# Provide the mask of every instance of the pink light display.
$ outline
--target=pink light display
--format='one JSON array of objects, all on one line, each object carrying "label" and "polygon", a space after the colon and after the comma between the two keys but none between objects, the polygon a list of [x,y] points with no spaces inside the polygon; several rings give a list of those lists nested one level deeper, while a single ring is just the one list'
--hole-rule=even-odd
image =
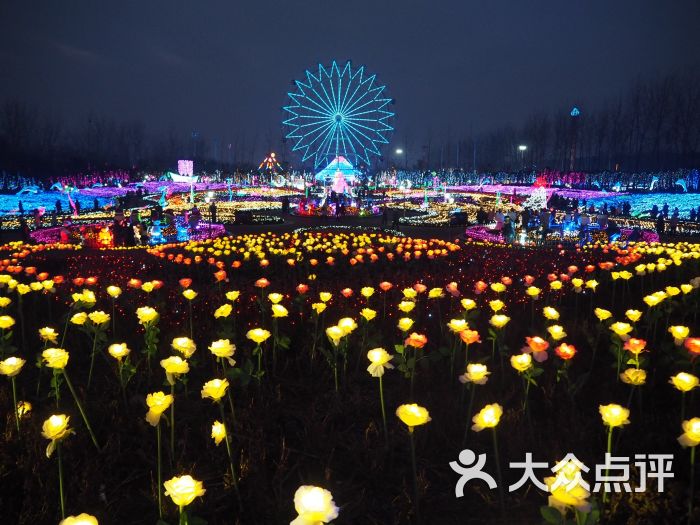
[{"label": "pink light display", "polygon": [[178,174],[185,176],[193,176],[193,160],[178,160]]}]

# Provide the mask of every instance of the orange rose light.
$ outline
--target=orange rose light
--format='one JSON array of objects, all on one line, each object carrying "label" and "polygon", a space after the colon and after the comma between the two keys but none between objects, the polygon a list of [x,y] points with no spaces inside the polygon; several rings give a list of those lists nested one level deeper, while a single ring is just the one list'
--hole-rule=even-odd
[{"label": "orange rose light", "polygon": [[420,334],[413,332],[405,341],[405,346],[411,346],[415,348],[423,348],[428,341],[426,335]]}]

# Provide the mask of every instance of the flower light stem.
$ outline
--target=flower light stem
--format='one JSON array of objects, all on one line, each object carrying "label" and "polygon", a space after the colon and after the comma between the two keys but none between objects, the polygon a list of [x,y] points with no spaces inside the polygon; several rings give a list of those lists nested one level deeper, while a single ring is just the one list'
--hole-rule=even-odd
[{"label": "flower light stem", "polygon": [[[613,428],[614,427],[610,426],[608,431],[607,442],[607,452],[609,456],[612,452],[612,440]],[[608,494],[604,483],[603,485],[603,504],[607,503],[608,498]],[[604,480],[608,478],[608,469],[606,466],[605,472],[605,476]]]},{"label": "flower light stem", "polygon": [[162,456],[161,433],[161,427],[160,420],[156,426],[157,430],[157,475],[158,506],[159,516],[162,520]]},{"label": "flower light stem", "polygon": [[188,525],[189,522],[188,519],[187,513],[183,506],[179,506],[179,525]]},{"label": "flower light stem", "polygon": [[[231,449],[230,438],[229,433],[227,428],[225,439],[227,452],[229,460],[230,468],[231,475],[234,488],[239,505],[241,504],[241,499],[238,486],[238,482],[233,460],[233,457]],[[218,403],[223,424],[226,426],[225,419],[224,409],[223,404],[220,402]]]},{"label": "flower light stem", "polygon": [[97,328],[95,328],[95,332],[93,336],[93,342],[91,354],[91,358],[87,385],[86,390],[89,391],[91,383],[92,376],[94,365],[96,352],[97,334]]},{"label": "flower light stem", "polygon": [[92,441],[99,452],[100,449],[98,443],[93,430],[90,424],[86,414],[82,405],[77,395],[73,386],[65,369],[63,371],[63,375],[74,399],[84,422],[89,432]]},{"label": "flower light stem", "polygon": [[383,378],[380,374],[379,379],[379,384],[380,402],[382,415],[385,438],[388,440],[388,436],[387,423],[385,406],[383,390]]},{"label": "flower light stem", "polygon": [[683,422],[685,418],[685,392],[682,392],[681,395],[681,419],[680,417],[681,422]]},{"label": "flower light stem", "polygon": [[415,441],[414,437],[413,428],[409,427],[410,446],[411,450],[412,468],[414,491],[414,511],[416,520],[416,524],[420,524],[419,499],[419,493],[417,471],[415,448]]},{"label": "flower light stem", "polygon": [[14,409],[14,413],[16,424],[18,435],[20,431],[19,409],[17,401],[16,384],[14,375],[10,378],[11,380],[13,397]]},{"label": "flower light stem", "polygon": [[464,433],[463,440],[463,446],[466,445],[468,437],[470,426],[470,416],[472,413],[473,406],[476,388],[473,382],[470,386],[470,397],[468,407],[467,416],[467,420]]},{"label": "flower light stem", "polygon": [[58,442],[56,442],[57,459],[58,467],[59,489],[59,493],[62,519],[65,519],[65,500],[64,496],[63,475],[63,468],[62,455],[61,444]]},{"label": "flower light stem", "polygon": [[174,382],[171,386],[171,395],[173,399],[171,406],[170,435],[170,440],[171,458],[174,462],[175,440],[175,402],[174,397],[175,391],[175,387]]},{"label": "flower light stem", "polygon": [[112,297],[112,334],[115,339],[117,335],[116,328],[116,324],[115,305],[116,299]]},{"label": "flower light stem", "polygon": [[58,408],[59,407],[60,397],[60,391],[59,378],[60,374],[59,370],[54,368],[53,370],[54,380],[54,386],[56,402],[56,407]]},{"label": "flower light stem", "polygon": [[695,469],[695,453],[696,447],[692,446],[690,454],[690,486],[689,490],[688,511],[688,525],[692,524],[692,516],[694,493]]},{"label": "flower light stem", "polygon": [[188,301],[189,317],[189,325],[190,339],[193,339],[193,322],[192,305],[192,301],[190,300]]},{"label": "flower light stem", "polygon": [[504,514],[505,510],[502,476],[501,471],[500,460],[498,448],[498,444],[496,427],[492,427],[492,433],[494,452],[496,463],[497,474],[499,494],[499,500],[501,513]]}]

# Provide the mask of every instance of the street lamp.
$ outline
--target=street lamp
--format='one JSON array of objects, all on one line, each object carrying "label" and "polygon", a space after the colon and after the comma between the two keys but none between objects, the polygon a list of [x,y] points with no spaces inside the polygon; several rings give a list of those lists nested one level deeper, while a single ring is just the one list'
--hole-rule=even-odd
[{"label": "street lamp", "polygon": [[407,161],[405,153],[403,149],[401,148],[396,148],[394,153],[395,153],[396,156],[400,156],[403,155],[404,163],[404,171],[406,171],[407,165]]},{"label": "street lamp", "polygon": [[518,146],[518,151],[519,149],[521,160],[521,168],[524,168],[524,154],[527,149],[527,146],[522,144]]}]

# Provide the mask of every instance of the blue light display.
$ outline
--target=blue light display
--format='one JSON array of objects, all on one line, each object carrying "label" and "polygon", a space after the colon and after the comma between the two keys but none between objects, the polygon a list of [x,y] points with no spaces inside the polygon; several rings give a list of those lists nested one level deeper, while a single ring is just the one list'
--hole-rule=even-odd
[{"label": "blue light display", "polygon": [[371,156],[379,156],[381,146],[388,143],[387,134],[393,130],[390,122],[395,114],[386,108],[393,101],[385,95],[386,86],[376,83],[376,75],[367,75],[364,66],[354,69],[349,61],[340,67],[334,60],[329,68],[319,63],[317,73],[306,70],[306,81],[294,81],[298,91],[288,94],[291,103],[283,108],[289,115],[283,123],[289,130],[285,137],[293,141],[292,151],[301,153],[303,161],[313,159],[314,167],[324,166],[331,159],[341,156],[351,160],[354,165],[364,162],[369,165]]}]

